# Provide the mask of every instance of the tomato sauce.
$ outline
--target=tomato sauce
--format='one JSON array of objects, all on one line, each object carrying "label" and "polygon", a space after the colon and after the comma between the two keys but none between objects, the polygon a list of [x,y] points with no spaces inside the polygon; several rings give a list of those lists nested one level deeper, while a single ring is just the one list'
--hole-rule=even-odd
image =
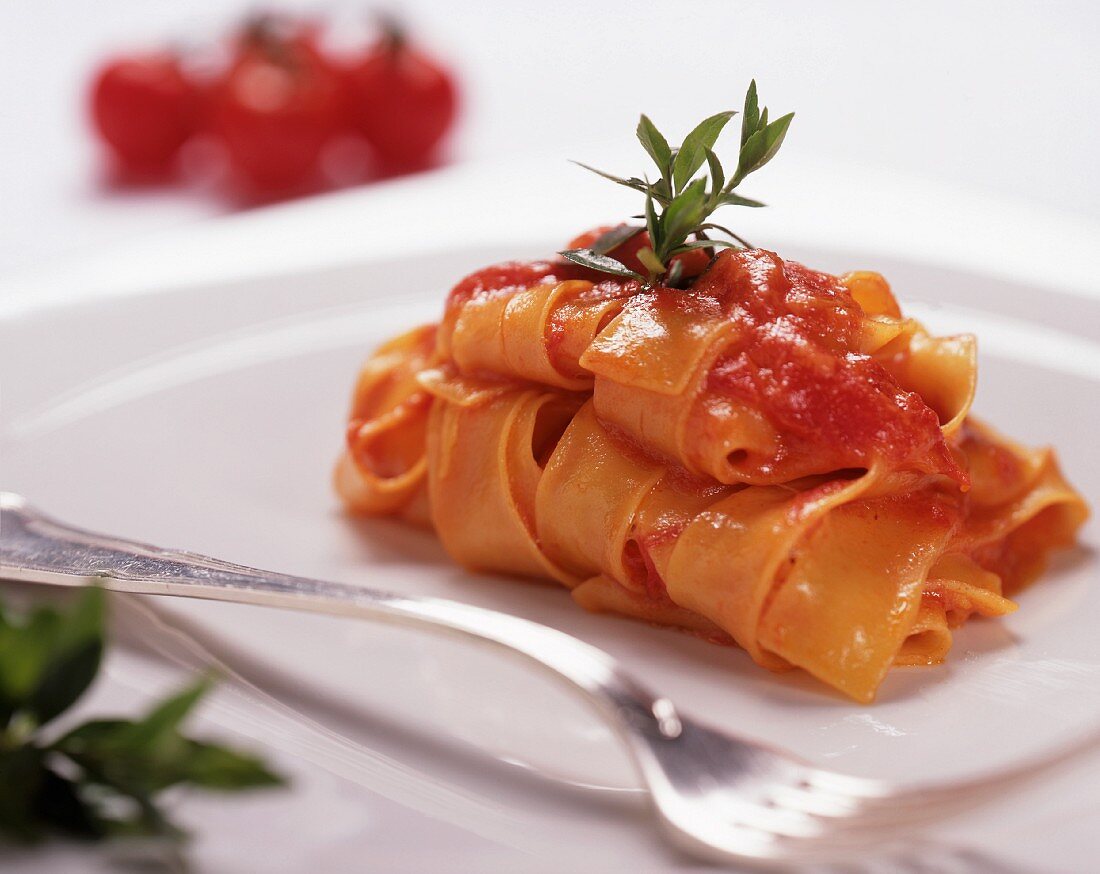
[{"label": "tomato sauce", "polygon": [[[776,465],[796,454],[821,456],[836,468],[866,468],[878,457],[947,475],[965,486],[967,480],[943,438],[937,413],[915,393],[902,389],[889,371],[858,350],[858,340],[865,313],[837,277],[810,269],[763,250],[726,250],[685,290],[657,287],[646,290],[639,282],[619,280],[561,259],[501,263],[471,274],[457,284],[448,296],[447,311],[452,315],[467,301],[486,295],[514,293],[536,285],[578,279],[594,282],[591,294],[602,299],[648,293],[655,308],[692,309],[735,322],[740,332],[715,364],[706,383],[706,391],[737,400],[761,411],[783,438]],[[545,341],[552,357],[564,334],[564,323],[551,317]],[[601,228],[572,241],[590,244]]]},{"label": "tomato sauce", "polygon": [[[584,305],[629,296],[641,288],[634,280],[623,281],[562,259],[532,262],[507,262],[487,267],[464,278],[451,290],[446,303],[446,313],[452,317],[465,303],[485,296],[514,294],[541,284],[555,283],[573,280],[583,280],[593,283],[593,287],[576,296],[576,303]],[[568,371],[575,362],[558,361],[558,351],[566,336],[568,322],[573,314],[569,306],[558,308],[550,317],[544,342],[551,359]]]},{"label": "tomato sauce", "polygon": [[562,260],[547,260],[530,262],[506,262],[488,267],[471,274],[454,286],[448,296],[446,307],[448,311],[455,309],[471,300],[484,296],[502,293],[515,293],[545,283],[551,283],[574,279],[600,280],[603,276],[581,266]]},{"label": "tomato sauce", "polygon": [[938,416],[916,393],[905,391],[883,367],[855,349],[863,312],[837,278],[781,259],[770,251],[724,251],[687,293],[719,308],[741,328],[739,336],[712,368],[706,390],[739,400],[761,411],[783,437],[787,452],[830,452],[838,466],[865,467],[876,457],[914,463],[964,482],[966,477],[952,456],[941,433]]}]

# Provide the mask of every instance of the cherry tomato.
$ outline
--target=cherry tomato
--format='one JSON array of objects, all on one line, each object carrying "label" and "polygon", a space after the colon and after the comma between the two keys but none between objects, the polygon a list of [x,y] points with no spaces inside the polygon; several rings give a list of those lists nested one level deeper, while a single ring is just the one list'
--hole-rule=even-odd
[{"label": "cherry tomato", "polygon": [[124,169],[143,171],[163,170],[173,161],[184,141],[194,132],[198,113],[198,96],[194,85],[185,77],[177,57],[169,52],[148,55],[118,58],[102,67],[95,77],[91,93],[91,113],[96,128]]},{"label": "cherry tomato", "polygon": [[346,69],[344,80],[347,110],[351,124],[364,136],[383,165],[396,169],[416,167],[427,162],[454,121],[457,109],[457,89],[450,73],[430,57],[409,44],[402,30],[387,23],[383,37]]},{"label": "cherry tomato", "polygon": [[223,140],[233,168],[254,188],[264,191],[281,191],[310,182],[317,174],[320,154],[338,126],[341,104],[339,77],[317,48],[311,30],[300,27],[289,33],[262,22],[249,26],[239,42],[236,58],[214,94],[212,128]]}]

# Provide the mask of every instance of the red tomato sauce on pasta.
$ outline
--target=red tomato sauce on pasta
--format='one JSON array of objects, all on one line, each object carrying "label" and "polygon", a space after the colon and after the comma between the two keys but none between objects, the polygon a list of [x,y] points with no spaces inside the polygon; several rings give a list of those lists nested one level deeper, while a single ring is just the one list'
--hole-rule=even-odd
[{"label": "red tomato sauce on pasta", "polygon": [[801,443],[833,447],[848,464],[867,466],[876,454],[890,459],[920,462],[961,482],[966,475],[959,470],[942,436],[938,416],[916,393],[903,390],[882,366],[854,350],[863,311],[836,278],[759,250],[722,253],[689,291],[692,296],[715,302],[741,328],[739,338],[713,366],[706,387],[761,410],[777,430],[789,436],[792,450]]}]

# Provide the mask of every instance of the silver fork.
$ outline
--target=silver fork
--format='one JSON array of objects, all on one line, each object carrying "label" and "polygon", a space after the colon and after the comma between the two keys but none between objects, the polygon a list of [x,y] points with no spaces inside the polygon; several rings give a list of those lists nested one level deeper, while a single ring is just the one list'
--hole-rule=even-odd
[{"label": "silver fork", "polygon": [[198,555],[114,538],[65,525],[32,509],[20,495],[0,491],[0,579],[64,586],[98,584],[109,591],[218,600],[366,618],[439,630],[474,639],[527,659],[564,681],[596,709],[626,745],[651,796],[656,813],[670,839],[682,849],[716,859],[766,865],[837,861],[889,847],[925,822],[977,802],[1041,765],[950,786],[909,788],[814,768],[795,757],[687,719],[670,701],[637,682],[606,653],[567,634],[515,616],[442,599],[408,597],[356,586],[267,572]]}]

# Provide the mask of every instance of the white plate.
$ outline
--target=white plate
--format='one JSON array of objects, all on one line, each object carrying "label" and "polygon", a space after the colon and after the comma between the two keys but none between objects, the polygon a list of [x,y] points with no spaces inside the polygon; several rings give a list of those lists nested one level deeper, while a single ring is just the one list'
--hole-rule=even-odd
[{"label": "white plate", "polygon": [[[1047,577],[1020,597],[1020,612],[1000,622],[974,622],[961,631],[946,666],[893,671],[873,707],[854,706],[797,673],[777,677],[755,667],[742,652],[579,610],[558,587],[467,574],[452,565],[431,536],[388,521],[352,523],[341,516],[328,482],[352,382],[363,356],[386,336],[437,315],[445,289],[463,273],[496,259],[546,253],[555,241],[502,248],[474,248],[169,291],[22,313],[0,321],[0,371],[4,376],[0,453],[3,488],[22,492],[47,511],[78,524],[259,566],[416,594],[443,596],[514,613],[568,631],[609,651],[693,715],[788,748],[831,768],[884,777],[955,778],[1058,748],[1100,726],[1100,601],[1096,554],[1088,546],[1058,560]],[[468,806],[401,791],[399,776],[376,777],[376,789],[465,828],[543,852],[567,833],[599,844],[603,804],[636,783],[627,762],[604,728],[562,692],[520,667],[459,643],[364,624],[219,604],[182,603],[163,606],[168,615],[197,624],[209,646],[307,714],[343,721],[339,731],[422,772],[446,773]],[[937,331],[974,330],[982,350],[978,413],[1025,442],[1054,442],[1070,479],[1092,499],[1100,492],[1095,436],[1100,430],[1100,302],[1063,293],[875,255],[844,255],[776,244],[786,255],[829,269],[868,267],[886,272],[907,307]],[[654,839],[639,831],[635,839],[613,839],[617,859],[654,860]],[[967,837],[993,841],[996,829],[975,827]],[[1095,521],[1083,538],[1097,544]],[[516,768],[532,774],[517,783]]]}]

